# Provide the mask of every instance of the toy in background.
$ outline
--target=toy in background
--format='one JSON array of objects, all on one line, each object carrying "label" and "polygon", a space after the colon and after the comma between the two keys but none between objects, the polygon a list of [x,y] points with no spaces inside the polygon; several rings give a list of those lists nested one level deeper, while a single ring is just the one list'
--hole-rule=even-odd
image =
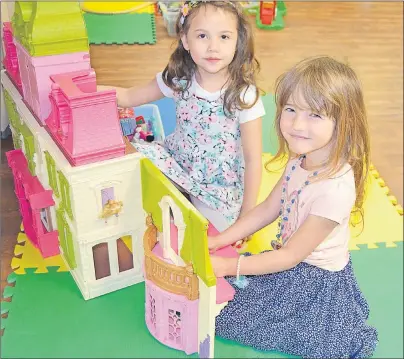
[{"label": "toy in background", "polygon": [[143,116],[135,116],[135,111],[131,108],[118,108],[120,122],[123,135],[127,137],[129,141],[140,141],[153,142],[155,138],[153,131],[153,119],[151,118],[146,122]]},{"label": "toy in background", "polygon": [[[256,26],[261,29],[268,30],[280,30],[284,28],[284,23],[283,18],[286,14],[286,7],[283,1],[243,1],[239,3],[243,9],[247,14],[255,16]],[[176,37],[176,32],[175,28],[177,19],[181,10],[181,2],[175,2],[163,1],[158,3],[158,7],[163,17],[164,24],[170,37]]]},{"label": "toy in background", "polygon": [[158,6],[163,17],[164,24],[170,37],[176,37],[176,22],[181,10],[181,2],[173,2],[165,1],[163,2],[158,2]]},{"label": "toy in background", "polygon": [[148,125],[145,122],[143,117],[139,115],[136,119],[137,126],[135,132],[134,138],[133,140],[141,141],[152,142],[154,141],[154,137],[153,132],[148,129]]},{"label": "toy in background", "polygon": [[257,27],[266,30],[280,30],[284,28],[284,23],[283,18],[286,14],[286,7],[283,1],[261,1],[259,9],[256,14],[256,23]]},{"label": "toy in background", "polygon": [[239,3],[240,5],[243,9],[245,13],[256,16],[255,15],[259,7],[260,1],[240,1]]}]

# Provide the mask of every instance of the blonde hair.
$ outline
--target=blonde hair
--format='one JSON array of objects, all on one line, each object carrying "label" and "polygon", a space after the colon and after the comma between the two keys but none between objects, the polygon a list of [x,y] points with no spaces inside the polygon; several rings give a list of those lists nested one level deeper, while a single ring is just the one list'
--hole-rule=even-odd
[{"label": "blonde hair", "polygon": [[289,98],[295,94],[297,90],[301,92],[305,100],[312,110],[317,113],[322,113],[335,120],[335,128],[332,143],[331,155],[326,166],[327,170],[325,176],[330,177],[340,171],[345,163],[350,163],[354,173],[356,190],[356,198],[353,212],[359,212],[363,219],[363,208],[365,184],[370,164],[370,149],[368,125],[362,90],[360,83],[354,71],[347,65],[326,56],[308,58],[300,62],[277,79],[275,92],[276,110],[275,126],[279,141],[279,149],[276,155],[271,161],[291,155],[286,141],[280,129],[280,120],[282,111]]},{"label": "blonde hair", "polygon": [[[176,30],[178,39],[177,47],[171,55],[168,64],[163,72],[163,80],[165,84],[173,90],[184,95],[191,85],[192,77],[196,69],[196,65],[184,47],[180,38],[183,34],[187,34],[192,20],[199,11],[209,5],[233,15],[237,18],[238,26],[238,36],[235,55],[228,68],[229,72],[229,79],[226,83],[227,87],[224,93],[224,109],[227,114],[231,114],[236,110],[251,108],[259,100],[259,90],[256,84],[256,76],[260,69],[260,65],[254,54],[254,44],[251,25],[237,1],[198,1],[189,8],[189,12],[183,19],[183,23],[181,23],[181,12],[176,24]],[[254,101],[248,104],[244,102],[242,94],[250,85],[256,86],[256,97]],[[176,80],[186,80],[186,85],[184,86]]]}]

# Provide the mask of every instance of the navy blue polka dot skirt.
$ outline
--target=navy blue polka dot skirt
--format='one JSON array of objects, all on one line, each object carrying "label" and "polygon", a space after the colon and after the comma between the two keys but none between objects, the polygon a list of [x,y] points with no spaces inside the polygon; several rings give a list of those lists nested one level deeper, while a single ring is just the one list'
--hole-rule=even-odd
[{"label": "navy blue polka dot skirt", "polygon": [[[278,273],[254,276],[248,276],[248,285],[243,289],[234,286],[236,293],[234,299],[221,312],[216,319],[216,335],[264,351],[275,350],[305,358],[368,358],[372,356],[378,341],[377,330],[366,323],[369,313],[369,307],[358,285],[353,272],[351,261],[342,271],[332,272],[302,262],[292,269]],[[228,277],[228,281],[232,284],[234,277]]]}]

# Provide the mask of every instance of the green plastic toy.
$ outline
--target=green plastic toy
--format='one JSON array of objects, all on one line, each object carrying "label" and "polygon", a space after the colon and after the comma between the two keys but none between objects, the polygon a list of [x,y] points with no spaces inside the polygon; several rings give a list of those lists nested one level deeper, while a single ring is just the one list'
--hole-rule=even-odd
[{"label": "green plastic toy", "polygon": [[256,15],[256,26],[261,29],[268,30],[280,30],[284,28],[284,22],[283,17],[286,16],[287,10],[286,11],[286,6],[283,1],[277,1],[276,4],[276,8],[275,17],[270,25],[268,25],[262,24],[260,17],[260,12],[261,11],[257,10]]}]

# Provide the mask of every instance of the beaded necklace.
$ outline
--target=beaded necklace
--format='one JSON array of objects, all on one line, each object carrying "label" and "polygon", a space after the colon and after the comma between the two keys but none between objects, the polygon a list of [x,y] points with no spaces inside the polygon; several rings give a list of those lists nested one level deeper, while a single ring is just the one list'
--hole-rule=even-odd
[{"label": "beaded necklace", "polygon": [[291,206],[297,201],[298,197],[304,188],[310,184],[310,177],[316,177],[318,174],[318,170],[309,175],[308,177],[296,194],[292,194],[288,201],[287,196],[288,183],[290,180],[292,172],[298,167],[296,166],[301,166],[302,162],[306,156],[302,154],[291,167],[289,173],[285,176],[282,184],[281,195],[281,208],[279,213],[278,232],[276,236],[277,239],[272,241],[271,244],[274,250],[280,249],[284,244],[282,233],[288,220],[291,210]]}]

